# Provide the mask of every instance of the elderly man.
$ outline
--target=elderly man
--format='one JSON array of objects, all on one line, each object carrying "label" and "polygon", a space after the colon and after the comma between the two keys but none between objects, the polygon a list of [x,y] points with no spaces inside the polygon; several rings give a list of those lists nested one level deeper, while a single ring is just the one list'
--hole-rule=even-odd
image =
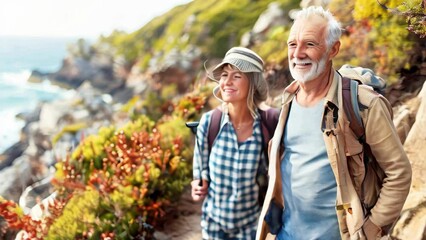
[{"label": "elderly man", "polygon": [[351,130],[342,105],[342,78],[338,72],[333,69],[332,60],[339,52],[341,31],[340,25],[329,12],[320,7],[308,7],[300,11],[296,17],[288,38],[288,55],[290,71],[295,81],[286,88],[283,94],[280,118],[273,138],[270,143],[269,186],[260,218],[257,233],[257,239],[264,239],[272,233],[278,239],[377,239],[386,235],[400,213],[409,191],[411,180],[411,166],[393,125],[390,105],[387,100],[367,86],[363,85],[358,86],[359,102],[367,108],[360,112],[364,124],[366,141],[376,159],[375,161],[384,174],[383,183],[378,185],[372,171],[364,165],[363,145],[358,142]]}]

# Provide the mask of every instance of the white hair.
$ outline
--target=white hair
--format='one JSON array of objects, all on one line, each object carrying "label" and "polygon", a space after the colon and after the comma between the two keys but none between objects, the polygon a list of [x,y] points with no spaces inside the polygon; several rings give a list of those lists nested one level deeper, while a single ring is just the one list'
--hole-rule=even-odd
[{"label": "white hair", "polygon": [[318,16],[322,18],[327,21],[328,24],[327,29],[327,33],[325,41],[326,41],[327,47],[329,49],[339,40],[342,34],[341,24],[334,17],[329,10],[325,10],[323,7],[319,6],[309,6],[311,7],[304,8],[296,14],[294,20],[303,19],[307,19],[311,17],[312,16]]}]

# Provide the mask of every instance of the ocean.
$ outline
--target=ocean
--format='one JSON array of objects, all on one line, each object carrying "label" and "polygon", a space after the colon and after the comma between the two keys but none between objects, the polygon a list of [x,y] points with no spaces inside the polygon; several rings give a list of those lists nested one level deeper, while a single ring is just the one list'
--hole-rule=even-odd
[{"label": "ocean", "polygon": [[31,112],[36,107],[38,102],[43,101],[50,101],[68,96],[69,91],[50,84],[47,80],[41,83],[28,83],[27,80],[33,70],[38,70],[42,72],[52,72],[56,71],[60,68],[62,61],[67,55],[67,46],[77,41],[77,39],[69,38],[63,38],[0,36],[0,115],[1,119],[0,124],[0,153],[18,141],[20,132],[24,125],[23,121],[16,118],[17,113]]}]

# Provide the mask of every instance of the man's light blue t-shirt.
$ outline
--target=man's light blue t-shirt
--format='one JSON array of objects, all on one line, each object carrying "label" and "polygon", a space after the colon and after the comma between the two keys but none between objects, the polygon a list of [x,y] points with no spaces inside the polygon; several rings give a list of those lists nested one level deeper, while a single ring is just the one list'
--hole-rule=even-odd
[{"label": "man's light blue t-shirt", "polygon": [[284,194],[285,210],[283,214],[283,226],[278,235],[278,239],[287,240],[301,240],[322,239],[327,240],[340,239],[339,226],[335,210],[336,192],[336,182],[327,156],[325,144],[322,135],[321,126],[321,122],[323,110],[323,100],[312,107],[305,107],[301,106],[294,100],[292,104],[285,130],[284,137],[285,152],[281,163],[282,181],[282,188]]}]

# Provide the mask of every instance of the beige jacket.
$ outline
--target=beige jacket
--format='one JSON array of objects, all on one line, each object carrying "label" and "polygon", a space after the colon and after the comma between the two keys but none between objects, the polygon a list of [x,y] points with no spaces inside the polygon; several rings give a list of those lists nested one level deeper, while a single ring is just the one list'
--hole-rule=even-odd
[{"label": "beige jacket", "polygon": [[[332,84],[325,98],[324,105],[323,122],[317,125],[325,130],[323,135],[332,169],[337,183],[336,210],[342,239],[377,239],[386,235],[392,225],[398,217],[408,194],[411,182],[411,166],[393,124],[390,104],[382,97],[377,94],[368,86],[360,85],[359,90],[359,102],[369,108],[361,112],[365,127],[367,143],[371,146],[372,151],[378,163],[386,175],[378,198],[367,194],[365,201],[374,197],[377,202],[371,210],[369,215],[365,214],[365,204],[360,200],[361,192],[361,184],[365,175],[365,170],[362,155],[362,146],[355,138],[349,127],[349,123],[344,113],[342,104],[341,76],[335,72],[332,80]],[[282,101],[282,107],[278,124],[274,136],[269,145],[269,186],[259,220],[256,239],[265,239],[270,237],[268,224],[264,221],[265,217],[272,200],[282,208],[284,205],[281,180],[280,163],[282,157],[282,139],[290,104],[293,99],[298,88],[298,83],[295,81],[284,90]],[[333,125],[333,110],[338,113],[337,121]],[[374,186],[374,184],[366,181],[365,186]],[[347,156],[353,158],[347,161]]]}]

